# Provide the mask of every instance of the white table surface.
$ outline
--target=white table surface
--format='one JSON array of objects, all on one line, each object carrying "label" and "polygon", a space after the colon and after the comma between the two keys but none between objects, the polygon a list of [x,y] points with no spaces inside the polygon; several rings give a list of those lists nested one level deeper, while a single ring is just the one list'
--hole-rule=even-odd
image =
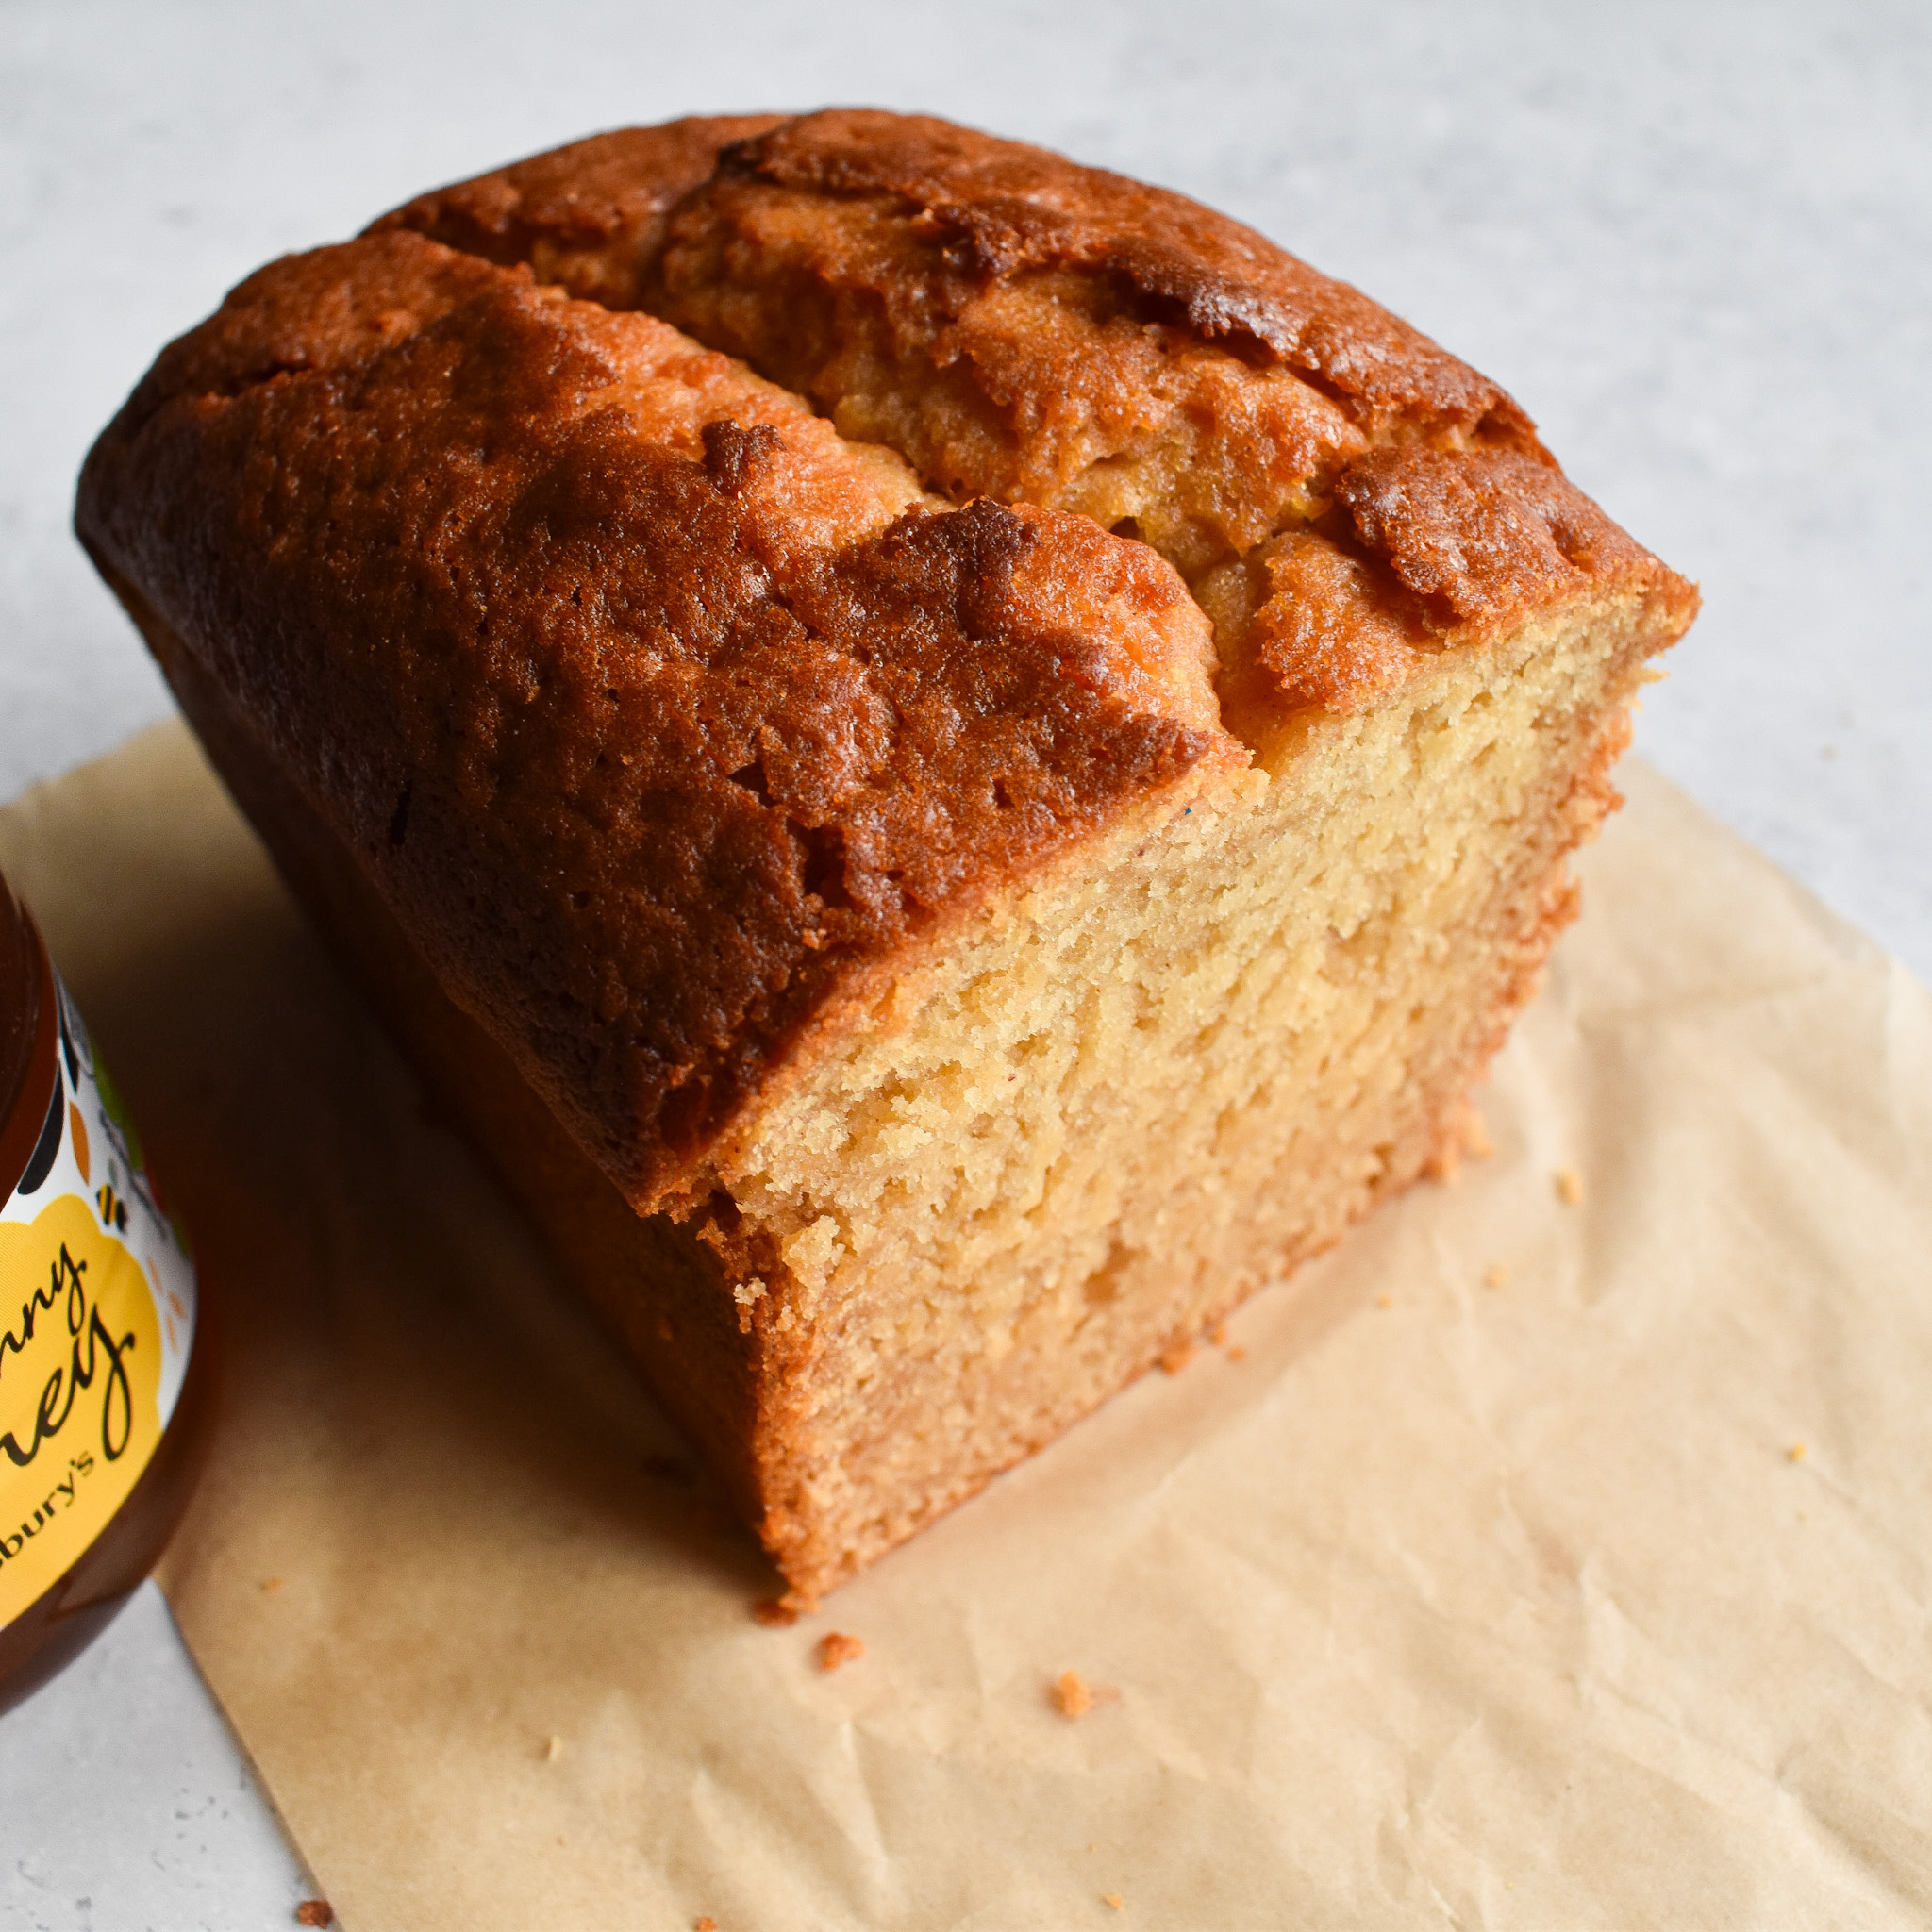
[{"label": "white table surface", "polygon": [[[1704,584],[1707,612],[1641,720],[1640,748],[1930,980],[1932,972],[1932,10],[1920,0],[1758,0],[1758,4],[1245,4],[1191,8],[1145,0],[702,4],[374,0],[187,5],[152,0],[0,0],[0,796],[100,753],[168,708],[161,684],[67,532],[73,476],[88,443],[165,339],[196,322],[238,277],[275,253],[341,236],[418,189],[602,126],[696,111],[858,102],[937,110],[1173,185],[1229,210],[1387,302],[1513,391],[1576,478],[1641,538]],[[108,1932],[289,1925],[304,1877],[150,1586],[80,1664],[0,1724],[0,1927]]]}]

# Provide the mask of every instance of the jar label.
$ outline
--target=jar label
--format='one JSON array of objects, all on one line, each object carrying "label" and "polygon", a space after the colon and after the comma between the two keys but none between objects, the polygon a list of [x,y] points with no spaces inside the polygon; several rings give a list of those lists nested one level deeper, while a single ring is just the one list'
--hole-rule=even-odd
[{"label": "jar label", "polygon": [[34,1158],[0,1210],[0,1628],[28,1607],[77,1560],[126,1499],[154,1453],[180,1393],[193,1342],[196,1312],[194,1275],[185,1244],[157,1198],[135,1132],[75,1011],[56,981],[60,1034],[51,1093],[42,1094],[45,1126]]}]

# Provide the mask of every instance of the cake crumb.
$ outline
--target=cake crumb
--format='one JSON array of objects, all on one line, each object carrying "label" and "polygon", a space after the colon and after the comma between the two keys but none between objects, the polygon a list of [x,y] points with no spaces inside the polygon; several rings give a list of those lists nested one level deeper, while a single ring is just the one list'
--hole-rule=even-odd
[{"label": "cake crumb", "polygon": [[1215,1346],[1224,1348],[1227,1344],[1227,1333],[1225,1324],[1218,1322],[1208,1330],[1208,1340]]},{"label": "cake crumb", "polygon": [[694,1922],[693,1932],[717,1932],[715,1921],[709,1914],[702,1915]]},{"label": "cake crumb", "polygon": [[1557,1170],[1555,1178],[1555,1186],[1558,1198],[1566,1205],[1579,1205],[1584,1199],[1584,1183],[1579,1171],[1574,1166],[1567,1165]]},{"label": "cake crumb", "polygon": [[751,1614],[758,1623],[768,1627],[789,1627],[796,1623],[798,1615],[796,1610],[780,1599],[769,1598],[754,1603]]},{"label": "cake crumb", "polygon": [[1393,1305],[1393,1297],[1391,1292],[1385,1291],[1377,1296],[1377,1306],[1385,1309],[1391,1308]]},{"label": "cake crumb", "polygon": [[1803,1460],[1807,1453],[1807,1445],[1802,1441],[1797,1441],[1790,1446],[1787,1453],[1787,1459],[1793,1463]]},{"label": "cake crumb", "polygon": [[1049,1697],[1055,1708],[1069,1719],[1077,1718],[1091,1709],[1094,1702],[1091,1689],[1077,1672],[1068,1669],[1062,1673],[1050,1689]]},{"label": "cake crumb", "polygon": [[861,1638],[835,1631],[825,1634],[817,1646],[818,1662],[822,1671],[829,1673],[837,1670],[846,1663],[862,1657],[865,1654],[865,1645]]},{"label": "cake crumb", "polygon": [[544,1762],[556,1763],[563,1755],[564,1745],[560,1736],[552,1735],[548,1738],[543,1755]]},{"label": "cake crumb", "polygon": [[1102,1902],[1114,1911],[1121,1911],[1124,1906],[1124,1900],[1120,1893],[1113,1891],[1102,1893]]},{"label": "cake crumb", "polygon": [[1483,1277],[1484,1286],[1493,1290],[1501,1289],[1507,1283],[1508,1275],[1507,1268],[1502,1263],[1494,1263],[1488,1268]]},{"label": "cake crumb", "polygon": [[263,1578],[258,1586],[263,1594],[273,1594],[281,1591],[285,1586],[285,1579],[279,1575]]},{"label": "cake crumb", "polygon": [[1191,1359],[1196,1349],[1192,1338],[1182,1338],[1170,1342],[1158,1358],[1161,1369],[1170,1375],[1178,1374]]},{"label": "cake crumb", "polygon": [[325,1899],[315,1898],[302,1901],[296,1907],[294,1916],[297,1924],[310,1927],[327,1927],[333,1924],[335,1916],[332,1906]]},{"label": "cake crumb", "polygon": [[1048,1688],[1048,1701],[1062,1715],[1070,1720],[1078,1718],[1101,1704],[1119,1700],[1121,1693],[1118,1688],[1105,1685],[1090,1685],[1075,1670],[1068,1669]]},{"label": "cake crumb", "polygon": [[1228,1361],[1239,1363],[1246,1358],[1246,1351],[1244,1347],[1239,1344],[1230,1344],[1226,1351]]}]

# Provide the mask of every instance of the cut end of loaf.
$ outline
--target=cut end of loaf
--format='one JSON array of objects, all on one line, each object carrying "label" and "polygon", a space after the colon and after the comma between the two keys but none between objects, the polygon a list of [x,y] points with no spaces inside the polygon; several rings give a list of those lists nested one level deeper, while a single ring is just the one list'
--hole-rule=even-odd
[{"label": "cut end of loaf", "polygon": [[1643,600],[1633,592],[1521,625],[1485,648],[1448,655],[1387,703],[1353,716],[1308,715],[1251,771],[1212,779],[1160,822],[1126,830],[1073,874],[1034,886],[975,937],[894,988],[741,1137],[715,1175],[770,1259],[751,1318],[774,1355],[811,1363],[760,1420],[766,1541],[803,1602],[835,1586],[1051,1438],[1399,1188],[1453,1163],[1463,1141],[1468,1095],[1575,905],[1564,859],[1615,802],[1607,772],[1627,738],[1627,700],[1654,636]]}]

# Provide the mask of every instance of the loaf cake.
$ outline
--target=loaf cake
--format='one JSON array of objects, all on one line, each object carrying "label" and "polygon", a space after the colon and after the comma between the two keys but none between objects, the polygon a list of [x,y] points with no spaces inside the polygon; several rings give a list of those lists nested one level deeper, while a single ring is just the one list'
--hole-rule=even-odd
[{"label": "loaf cake", "polygon": [[92,452],[79,485],[78,533],[156,653],[212,758],[333,948],[608,1319],[806,1606],[1025,1456],[1461,1147],[1470,1093],[1576,903],[1565,858],[1617,802],[1610,779],[1646,660],[1689,625],[1696,594],[1568,482],[1509,396],[1369,300],[1184,197],[928,118],[845,110],[682,122],[589,140],[408,203],[351,242],[272,262],[160,357]]}]

